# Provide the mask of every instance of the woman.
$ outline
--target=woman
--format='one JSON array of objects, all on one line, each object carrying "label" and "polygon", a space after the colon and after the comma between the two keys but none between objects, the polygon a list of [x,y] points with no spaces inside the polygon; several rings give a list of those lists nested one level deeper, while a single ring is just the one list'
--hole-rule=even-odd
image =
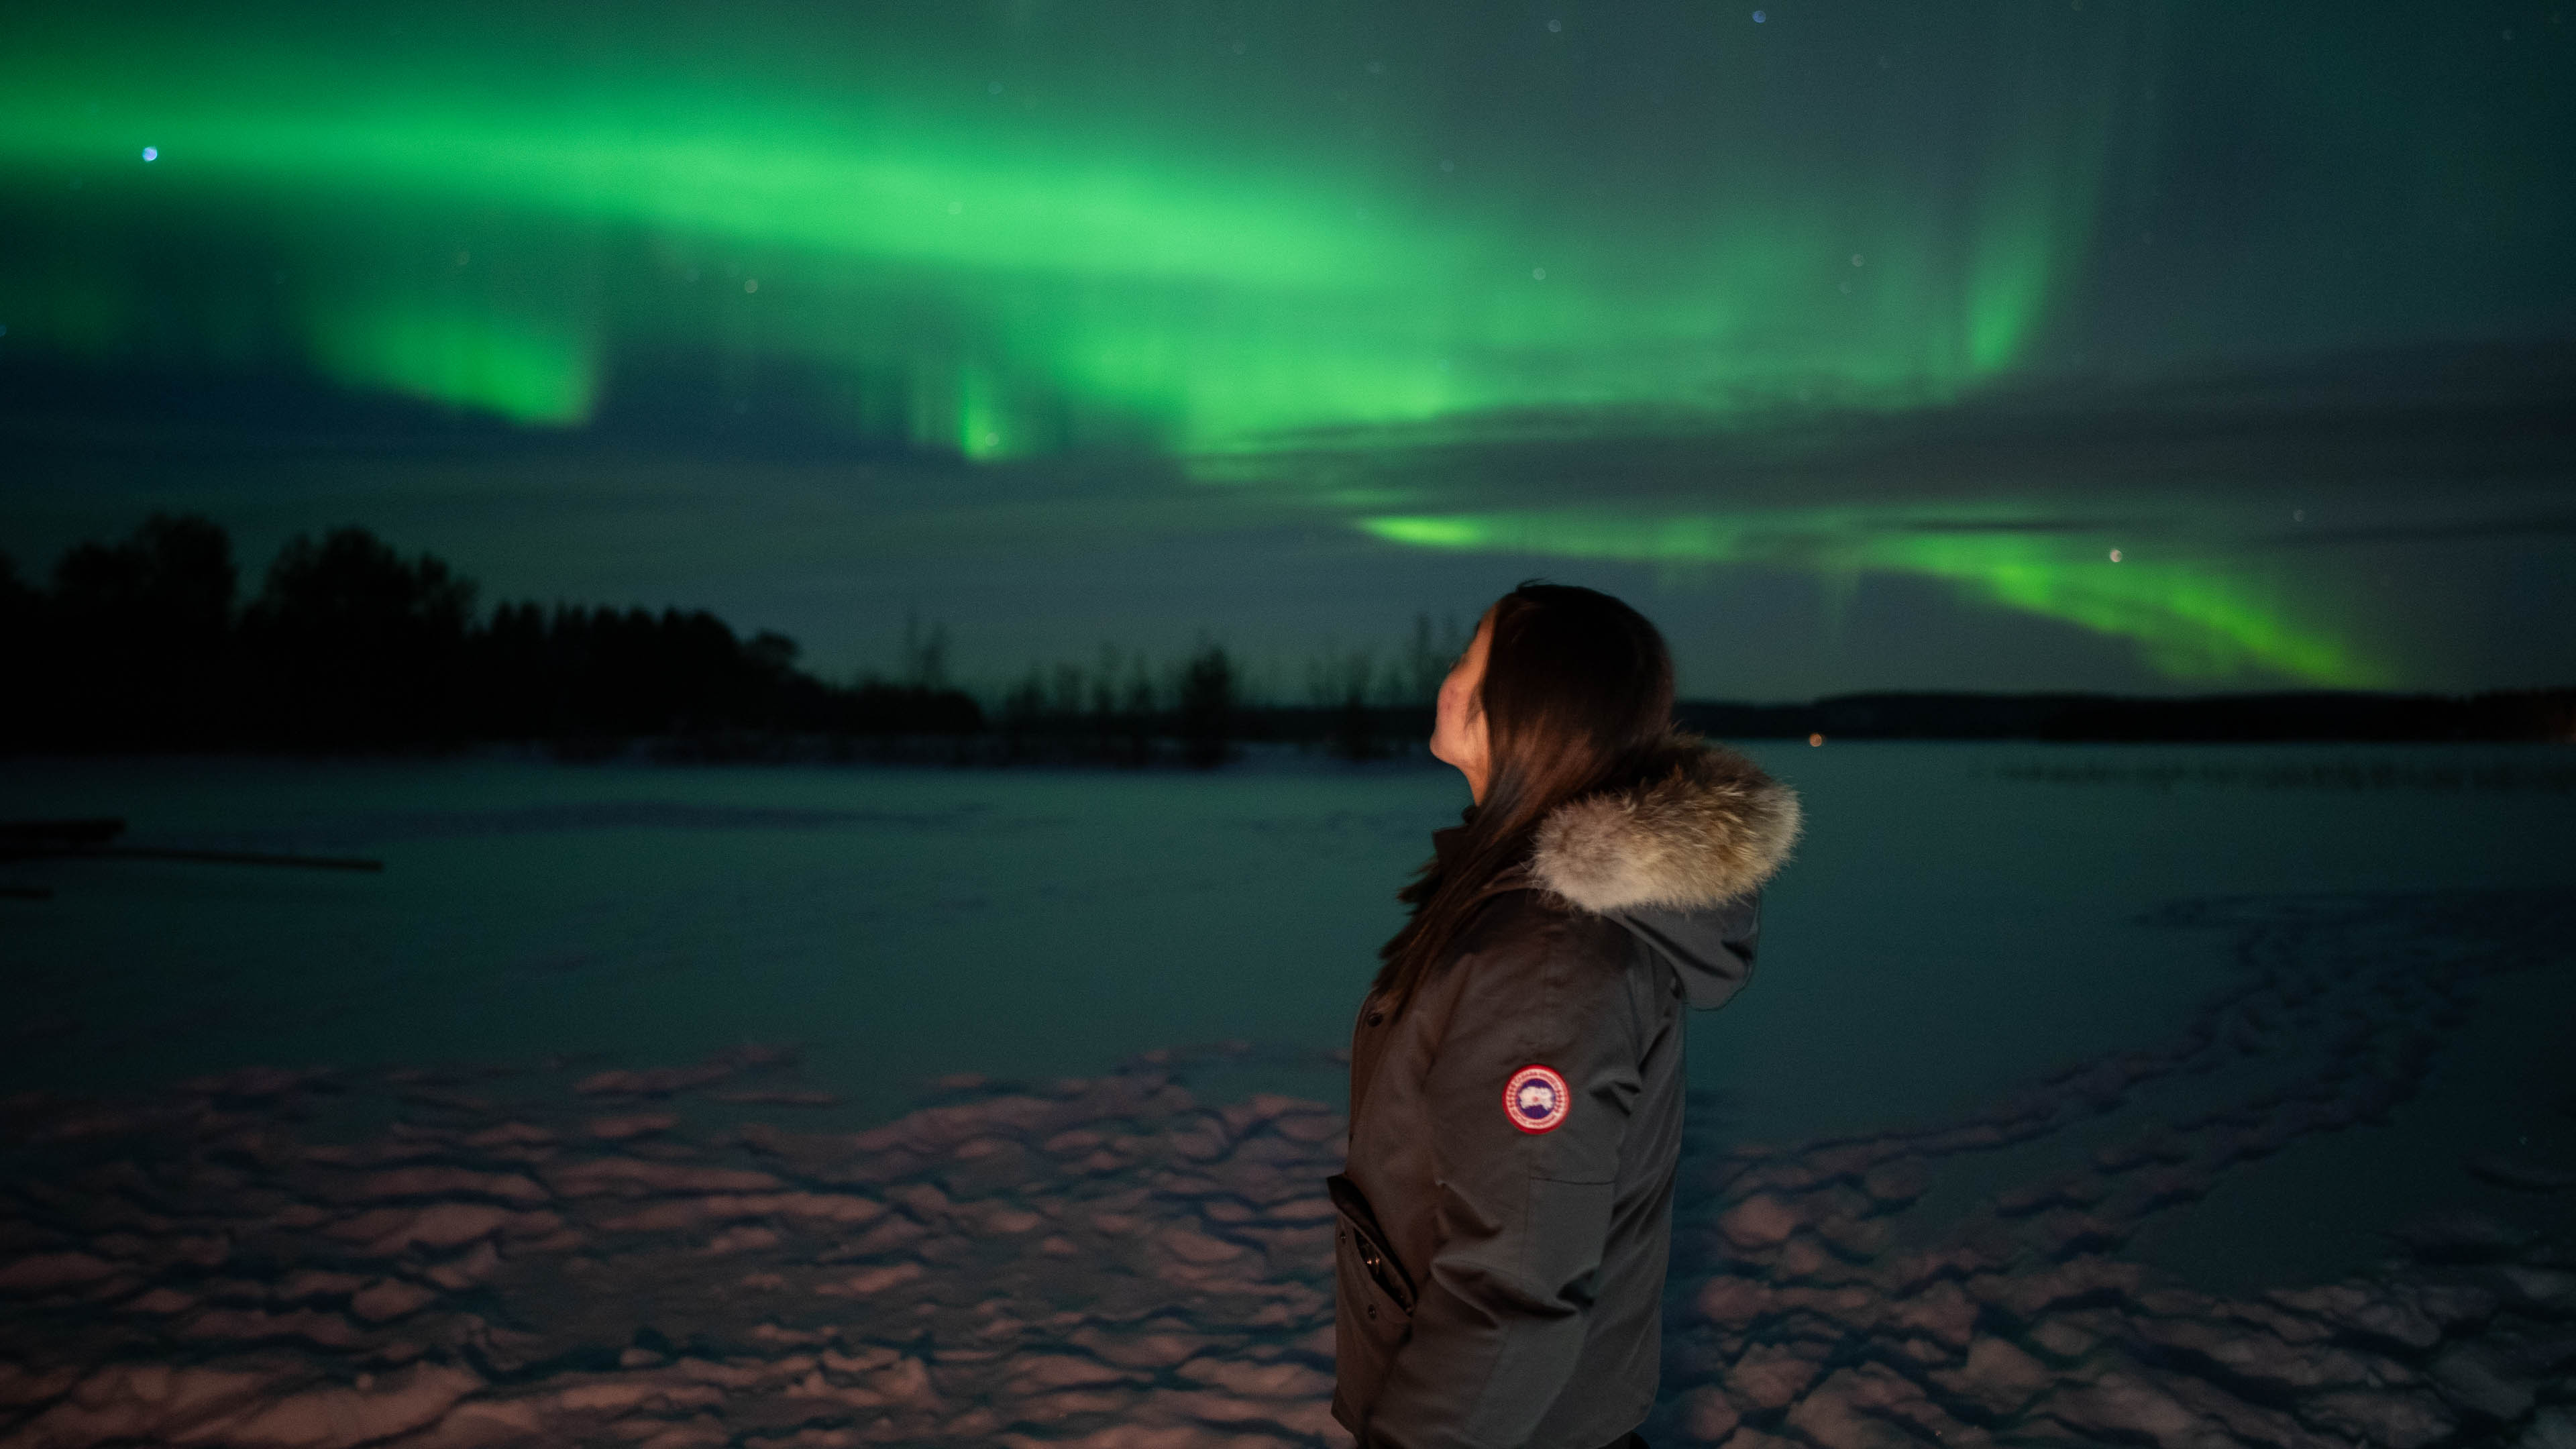
[{"label": "woman", "polygon": [[1660,1310],[1684,1097],[1682,1006],[1717,1007],[1741,987],[1753,964],[1759,887],[1784,860],[1800,829],[1797,798],[1742,757],[1672,730],[1673,672],[1661,635],[1626,604],[1588,589],[1529,583],[1494,604],[1440,690],[1432,753],[1464,773],[1475,802],[1460,825],[1434,834],[1435,857],[1402,895],[1415,913],[1390,943],[1353,1035],[1348,1175],[1330,1180],[1337,1207],[1337,1417],[1369,1449],[1481,1446],[1580,1449],[1633,1442],[1658,1388]]}]

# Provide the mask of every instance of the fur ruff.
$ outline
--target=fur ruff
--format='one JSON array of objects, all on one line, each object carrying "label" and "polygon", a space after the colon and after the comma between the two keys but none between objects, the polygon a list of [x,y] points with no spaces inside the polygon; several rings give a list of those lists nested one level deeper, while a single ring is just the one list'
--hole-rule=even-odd
[{"label": "fur ruff", "polygon": [[1529,871],[1533,881],[1578,909],[1597,914],[1644,907],[1691,909],[1713,906],[1756,890],[1785,863],[1802,829],[1798,796],[1738,753],[1677,732],[1662,748],[1669,761],[1648,772],[1643,783],[1572,800],[1551,812],[1537,830]]}]

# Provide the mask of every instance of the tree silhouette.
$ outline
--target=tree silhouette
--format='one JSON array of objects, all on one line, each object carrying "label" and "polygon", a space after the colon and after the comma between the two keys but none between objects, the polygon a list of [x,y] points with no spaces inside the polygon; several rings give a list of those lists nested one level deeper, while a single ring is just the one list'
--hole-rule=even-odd
[{"label": "tree silhouette", "polygon": [[1238,670],[1222,646],[1210,641],[1184,665],[1178,692],[1179,724],[1185,758],[1194,768],[1211,768],[1226,761],[1232,751]]},{"label": "tree silhouette", "polygon": [[43,615],[45,669],[55,693],[54,722],[62,737],[96,747],[156,746],[189,742],[227,730],[235,695],[231,643],[236,575],[227,535],[205,517],[154,514],[123,544],[79,544],[59,560]]},{"label": "tree silhouette", "polygon": [[241,630],[262,735],[276,742],[326,749],[378,743],[416,744],[456,738],[469,709],[460,695],[474,588],[428,554],[408,561],[367,530],[349,526],[318,540],[300,535],[289,542],[269,569],[263,591],[244,613]]}]

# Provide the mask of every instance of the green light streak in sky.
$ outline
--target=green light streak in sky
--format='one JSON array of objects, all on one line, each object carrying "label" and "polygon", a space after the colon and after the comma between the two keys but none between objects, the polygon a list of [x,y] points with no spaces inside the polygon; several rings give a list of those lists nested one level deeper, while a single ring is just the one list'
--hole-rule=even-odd
[{"label": "green light streak in sky", "polygon": [[308,323],[315,363],[329,375],[352,385],[486,410],[523,424],[573,424],[589,416],[596,394],[596,375],[586,339],[567,332],[513,326],[513,319],[471,315],[432,307],[396,305],[321,310]]},{"label": "green light streak in sky", "polygon": [[[0,82],[0,189],[44,196],[70,227],[89,205],[274,257],[286,279],[270,297],[231,283],[290,320],[210,323],[192,345],[238,364],[295,362],[339,381],[552,426],[585,422],[633,356],[692,352],[818,369],[841,378],[851,428],[975,459],[1012,458],[1111,439],[1197,453],[1262,450],[1287,433],[1428,423],[1538,409],[1660,407],[1719,417],[1801,396],[1888,407],[1945,399],[2021,365],[2090,245],[2106,120],[2055,95],[2008,98],[1952,138],[1970,160],[1923,180],[1899,156],[1855,175],[1818,175],[1799,155],[1754,148],[1625,197],[1566,207],[1553,174],[1494,167],[1438,190],[1428,149],[1398,172],[1368,148],[1194,135],[1217,117],[1155,116],[1150,126],[1062,126],[988,108],[980,73],[948,58],[859,50],[839,88],[710,78],[666,61],[572,68],[521,38],[467,34],[419,51],[334,46],[275,23],[173,34],[156,43],[25,45]],[[12,268],[0,287],[15,345],[105,356],[165,324],[97,300],[167,287],[111,250]],[[76,173],[91,183],[76,205],[59,189]],[[1394,110],[1389,133],[1434,126]]]},{"label": "green light streak in sky", "polygon": [[2247,582],[2188,558],[2143,557],[2129,548],[2114,562],[2108,537],[2018,528],[2007,510],[1963,517],[1958,510],[1844,508],[1635,518],[1573,510],[1364,518],[1356,525],[1371,536],[1411,547],[1693,567],[1751,563],[1834,576],[1881,572],[1939,579],[1976,602],[2050,618],[2137,644],[2149,664],[2170,679],[2214,682],[2275,676],[2327,687],[2373,687],[2395,683],[2391,671],[2332,633],[2292,621],[2281,604]]}]

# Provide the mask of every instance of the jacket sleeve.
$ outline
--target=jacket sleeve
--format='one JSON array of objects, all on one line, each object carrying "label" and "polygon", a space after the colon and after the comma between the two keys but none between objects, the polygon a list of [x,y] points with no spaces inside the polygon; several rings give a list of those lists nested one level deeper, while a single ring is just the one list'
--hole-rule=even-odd
[{"label": "jacket sleeve", "polygon": [[[1638,1012],[1619,961],[1608,960],[1580,925],[1560,919],[1459,959],[1455,1002],[1425,1083],[1438,1185],[1438,1243],[1420,1288],[1409,1335],[1396,1352],[1362,1438],[1373,1449],[1425,1449],[1523,1445],[1566,1387],[1580,1351],[1605,1246],[1620,1150],[1641,1086]],[[1505,1092],[1515,1075],[1534,1065],[1561,1075],[1569,1090],[1564,1118],[1546,1132],[1523,1131],[1509,1115]]]}]

